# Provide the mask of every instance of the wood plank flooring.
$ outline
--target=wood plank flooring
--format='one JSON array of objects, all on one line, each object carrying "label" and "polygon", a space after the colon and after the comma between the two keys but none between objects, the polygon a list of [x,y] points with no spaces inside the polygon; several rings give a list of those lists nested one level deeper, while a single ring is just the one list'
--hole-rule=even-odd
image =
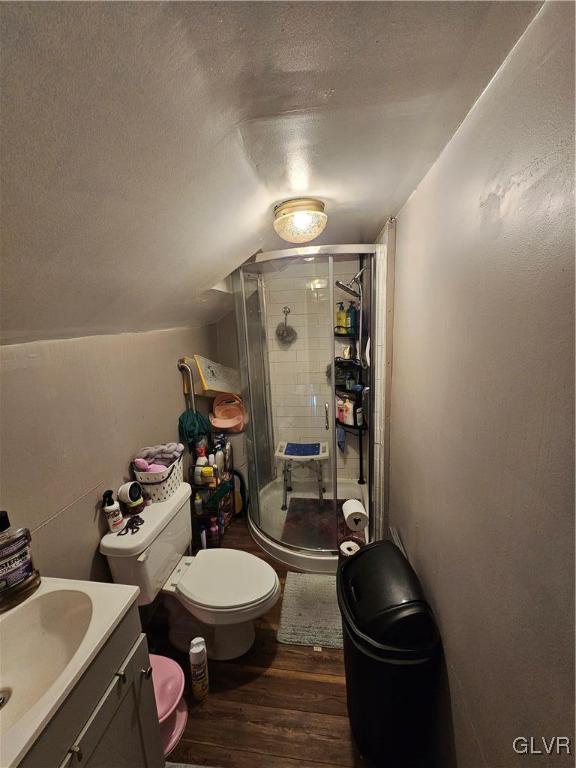
[{"label": "wood plank flooring", "polygon": [[[324,766],[347,768],[366,765],[359,756],[352,741],[346,709],[346,694],[342,650],[328,649],[316,652],[310,647],[279,644],[276,639],[281,607],[280,602],[258,622],[256,640],[252,649],[241,658],[227,662],[210,662],[210,696],[200,705],[193,702],[187,685],[186,694],[190,711],[188,723],[182,740],[170,757],[170,761],[226,768],[320,768]],[[235,521],[226,532],[225,546],[251,552],[270,563],[278,573],[283,587],[287,569],[262,552],[251,538],[244,521]],[[149,630],[150,648],[178,659],[187,673],[187,660],[169,647],[165,640],[165,628],[156,622]]]}]

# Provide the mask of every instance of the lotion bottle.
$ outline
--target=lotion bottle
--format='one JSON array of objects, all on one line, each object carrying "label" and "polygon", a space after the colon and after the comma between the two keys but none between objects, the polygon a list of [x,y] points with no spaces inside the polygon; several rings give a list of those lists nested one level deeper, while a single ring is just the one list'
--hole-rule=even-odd
[{"label": "lotion bottle", "polygon": [[200,637],[195,637],[190,644],[189,655],[193,697],[196,701],[201,702],[207,697],[209,690],[208,670],[206,644],[204,638]]},{"label": "lotion bottle", "polygon": [[107,520],[109,528],[111,532],[119,532],[123,530],[127,524],[121,512],[119,502],[113,500],[113,490],[106,490],[103,496],[103,510]]}]

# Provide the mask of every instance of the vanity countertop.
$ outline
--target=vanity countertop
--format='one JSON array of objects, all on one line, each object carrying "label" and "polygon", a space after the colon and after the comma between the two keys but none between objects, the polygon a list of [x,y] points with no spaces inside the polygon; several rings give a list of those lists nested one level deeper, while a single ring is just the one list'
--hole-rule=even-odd
[{"label": "vanity countertop", "polygon": [[0,767],[9,768],[16,766],[49,722],[138,597],[139,589],[135,586],[43,577],[39,588],[21,604],[0,615],[0,694],[6,698],[0,710]]}]

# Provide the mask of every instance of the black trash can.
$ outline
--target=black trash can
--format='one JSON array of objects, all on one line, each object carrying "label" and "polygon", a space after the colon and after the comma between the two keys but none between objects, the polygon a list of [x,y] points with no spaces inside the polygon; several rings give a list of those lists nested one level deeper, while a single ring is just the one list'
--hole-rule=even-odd
[{"label": "black trash can", "polygon": [[434,719],[434,700],[440,651],[440,638],[432,612],[423,595],[418,578],[399,548],[390,541],[378,541],[366,546],[339,566],[337,580],[338,603],[342,614],[348,711],[353,733],[361,753],[379,768],[428,768],[434,763],[431,739]]}]

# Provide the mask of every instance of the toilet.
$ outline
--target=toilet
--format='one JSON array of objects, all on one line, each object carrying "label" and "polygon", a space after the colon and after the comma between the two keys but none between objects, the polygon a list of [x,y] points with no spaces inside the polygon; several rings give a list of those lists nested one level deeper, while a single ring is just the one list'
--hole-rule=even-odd
[{"label": "toilet", "polygon": [[102,537],[99,551],[106,556],[115,582],[134,585],[140,588],[138,605],[148,605],[161,593],[165,596],[169,619],[169,639],[176,648],[187,653],[191,639],[199,635],[205,637],[209,658],[221,660],[236,658],[249,650],[255,639],[254,622],[277,602],[280,595],[280,584],[275,570],[262,559],[244,551],[222,548],[202,550],[195,556],[185,555],[191,545],[192,529],[191,524],[190,485],[183,482],[168,500],[150,505],[140,515],[145,522],[135,532],[122,535],[111,532]]}]

